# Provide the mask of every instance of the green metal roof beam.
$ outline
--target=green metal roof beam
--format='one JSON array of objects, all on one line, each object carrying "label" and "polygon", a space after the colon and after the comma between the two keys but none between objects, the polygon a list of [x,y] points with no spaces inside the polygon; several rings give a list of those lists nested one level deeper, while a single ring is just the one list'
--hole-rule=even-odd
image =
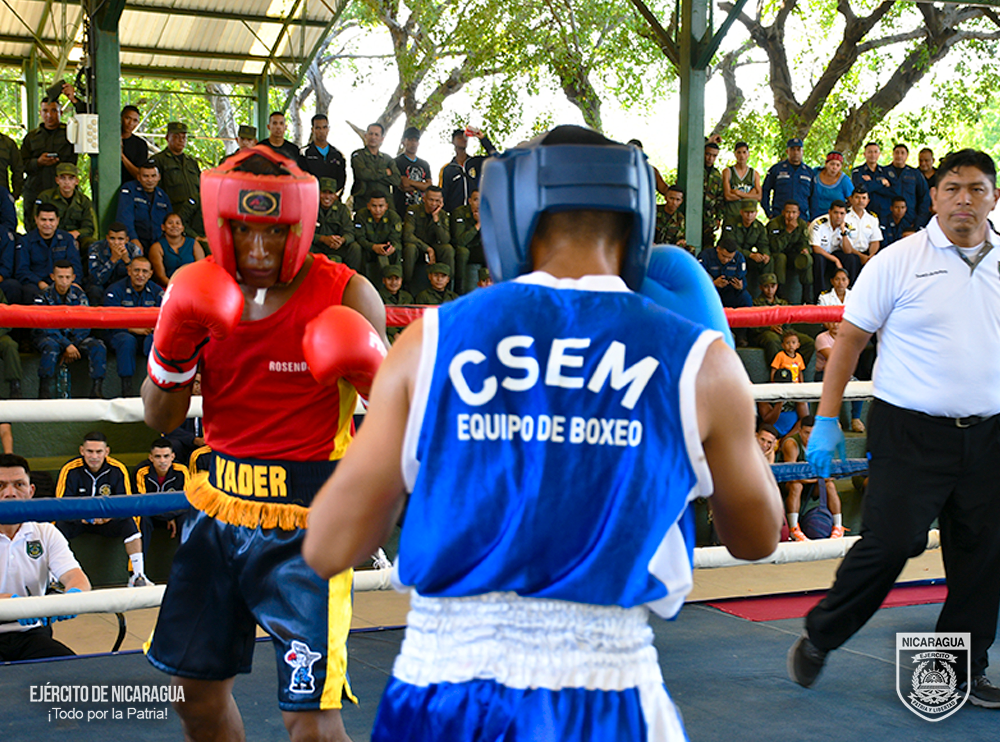
[{"label": "green metal roof beam", "polygon": [[[294,19],[295,14],[301,6],[302,0],[295,0],[295,3],[285,18],[281,28],[276,38],[268,56],[268,63],[274,64],[293,80],[297,77],[295,74],[289,75],[287,67],[277,62],[277,51]],[[265,73],[267,68],[265,66]]]},{"label": "green metal roof beam", "polygon": [[[245,61],[266,62],[270,61],[269,56],[262,54],[243,54],[226,52],[200,51],[156,47],[122,46],[120,52],[131,54],[142,54],[160,57],[168,57],[172,56],[201,59],[212,59],[232,61]],[[275,58],[277,63],[294,64],[297,60],[287,57]]]},{"label": "green metal roof beam", "polygon": [[23,19],[14,9],[7,0],[1,0],[14,16],[29,33],[34,41],[37,48],[47,57],[54,67],[58,67],[59,63],[59,59],[51,52],[35,31]]},{"label": "green metal roof beam", "polygon": [[[736,2],[719,28],[712,37],[707,45],[703,46],[697,59],[694,63],[695,69],[707,69],[714,55],[718,50],[722,41],[737,18],[749,0],[736,0]],[[710,34],[711,30],[709,27],[708,31]]]},{"label": "green metal roof beam", "polygon": [[[221,12],[217,11],[167,7],[128,5],[126,10],[131,13],[136,12],[188,16],[192,16],[202,19],[212,19],[251,23],[274,24],[281,24],[285,21],[282,17],[260,16],[249,16],[244,14]],[[326,21],[304,19],[299,23],[308,27],[323,28],[327,25]]]}]

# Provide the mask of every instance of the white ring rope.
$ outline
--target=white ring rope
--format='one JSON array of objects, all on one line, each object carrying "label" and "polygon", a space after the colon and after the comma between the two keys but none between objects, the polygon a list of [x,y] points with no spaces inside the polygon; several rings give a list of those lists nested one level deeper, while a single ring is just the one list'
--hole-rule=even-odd
[{"label": "white ring rope", "polygon": [[[166,586],[157,585],[139,588],[109,588],[87,592],[0,600],[0,622],[8,622],[26,618],[36,618],[57,615],[77,615],[87,613],[114,613],[160,606]],[[694,549],[694,568],[699,569],[720,568],[754,564],[784,564],[841,558],[862,537],[854,536],[840,539],[827,539],[802,542],[784,542],[768,557],[752,562],[735,559],[724,546],[704,547]],[[391,588],[391,568],[354,571],[354,591],[387,590]],[[927,550],[939,548],[940,542],[938,528],[928,532]]]},{"label": "white ring rope", "polygon": [[[98,421],[120,423],[144,422],[144,410],[141,398],[117,398],[110,400],[72,399],[50,400],[0,400],[0,418],[7,422],[85,422]],[[819,401],[822,389],[822,382],[792,384],[783,383],[752,384],[753,396],[756,401],[792,400],[797,401]],[[872,382],[855,381],[847,384],[844,395],[845,400],[872,398]],[[202,417],[202,397],[192,397],[187,417]],[[364,407],[359,400],[355,414],[364,414]]]}]

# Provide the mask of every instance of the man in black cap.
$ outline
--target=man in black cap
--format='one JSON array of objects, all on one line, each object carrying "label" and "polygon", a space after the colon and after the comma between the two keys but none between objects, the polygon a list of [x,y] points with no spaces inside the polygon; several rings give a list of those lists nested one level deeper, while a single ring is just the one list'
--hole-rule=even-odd
[{"label": "man in black cap", "polygon": [[335,179],[337,191],[342,192],[346,184],[346,161],[343,154],[328,141],[329,127],[328,116],[321,114],[317,114],[311,119],[312,131],[311,143],[303,149],[299,159],[299,164],[302,169],[320,179],[325,178]]},{"label": "man in black cap", "polygon": [[449,265],[445,263],[434,263],[427,266],[427,275],[432,287],[421,291],[416,298],[416,304],[421,305],[440,305],[458,298],[457,294],[448,288],[451,272]]},{"label": "man in black cap", "polygon": [[394,159],[401,176],[402,187],[395,190],[394,194],[396,211],[401,215],[405,214],[407,208],[420,203],[421,196],[432,183],[430,165],[424,160],[417,157],[417,153],[421,132],[415,127],[410,126],[403,133],[403,152]]},{"label": "man in black cap", "polygon": [[340,201],[337,183],[333,178],[325,177],[319,179],[320,199],[316,226],[311,251],[326,255],[336,262],[342,262],[357,272],[361,272],[361,247],[355,239],[353,218],[347,206]]},{"label": "man in black cap", "polygon": [[170,199],[172,211],[178,214],[188,230],[200,236],[204,234],[201,212],[200,189],[200,166],[194,157],[184,153],[188,137],[188,127],[186,123],[174,121],[167,124],[167,148],[150,158],[158,166],[161,176],[161,187]]},{"label": "man in black cap", "polygon": [[778,217],[787,201],[794,201],[800,206],[800,217],[807,221],[811,219],[809,201],[815,178],[815,171],[803,162],[803,140],[796,137],[788,140],[786,147],[786,159],[779,162],[770,168],[762,186],[762,204],[769,218]]},{"label": "man in black cap", "polygon": [[54,99],[46,98],[41,102],[40,110],[42,123],[39,127],[27,133],[21,145],[20,153],[26,175],[23,187],[23,221],[26,226],[34,223],[34,213],[35,201],[41,192],[56,186],[55,166],[62,162],[76,164],[78,159],[73,146],[66,137],[66,125],[60,121],[60,109],[57,94]]}]

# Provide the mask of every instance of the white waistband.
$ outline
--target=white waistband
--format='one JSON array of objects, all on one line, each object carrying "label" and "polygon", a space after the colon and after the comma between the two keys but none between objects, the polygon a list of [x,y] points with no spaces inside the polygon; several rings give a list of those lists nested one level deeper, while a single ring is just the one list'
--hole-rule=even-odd
[{"label": "white waistband", "polygon": [[659,685],[663,683],[645,607],[627,609],[520,597],[513,593],[495,593],[463,598],[429,598],[412,593],[405,640],[394,666],[394,677],[418,687],[443,682],[457,683],[477,679],[491,679],[511,688],[574,688],[622,690],[650,683]]}]

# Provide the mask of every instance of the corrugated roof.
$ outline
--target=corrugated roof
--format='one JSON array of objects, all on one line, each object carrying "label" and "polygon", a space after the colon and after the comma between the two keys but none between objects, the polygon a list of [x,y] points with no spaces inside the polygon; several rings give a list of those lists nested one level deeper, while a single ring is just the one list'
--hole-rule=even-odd
[{"label": "corrugated roof", "polygon": [[[311,61],[311,57],[336,15],[346,4],[346,0],[127,0],[119,24],[122,74],[136,76],[199,77],[207,81],[258,77],[267,66],[274,85],[291,84],[299,77],[300,68]],[[82,53],[83,33],[80,2],[53,0],[0,0],[0,59],[2,63],[19,65],[37,46],[42,64],[53,68],[69,54],[70,66]]]}]

